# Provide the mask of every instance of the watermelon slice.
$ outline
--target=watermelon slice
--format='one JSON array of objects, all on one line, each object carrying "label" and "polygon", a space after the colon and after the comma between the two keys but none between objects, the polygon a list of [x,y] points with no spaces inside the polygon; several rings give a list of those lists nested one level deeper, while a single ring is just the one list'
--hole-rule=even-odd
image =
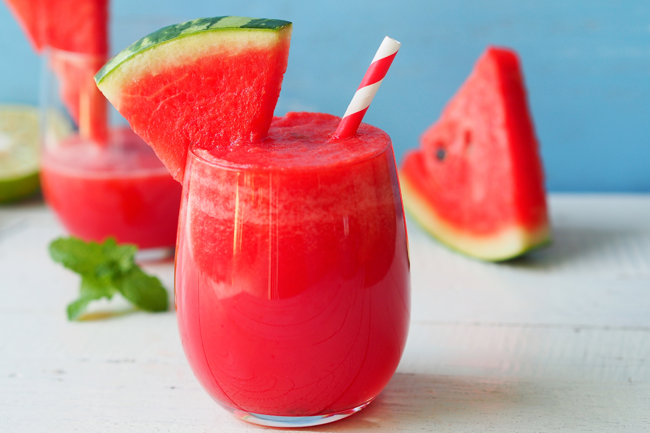
[{"label": "watermelon slice", "polygon": [[79,127],[81,135],[96,142],[104,142],[106,135],[106,101],[94,84],[92,77],[106,61],[108,49],[108,0],[5,0],[22,27],[35,50],[40,53],[46,47],[50,48],[50,66],[59,79],[61,87],[61,97],[72,118]]},{"label": "watermelon slice", "polygon": [[43,48],[47,46],[61,50],[79,53],[102,55],[106,55],[108,50],[108,0],[5,0],[11,10],[26,34],[31,44],[37,52],[41,52]]},{"label": "watermelon slice", "polygon": [[527,104],[524,82],[517,55],[513,50],[490,47],[479,59],[472,73],[458,92],[445,108],[440,119],[422,135],[420,148],[407,154],[399,174],[405,207],[424,228],[443,243],[467,255],[490,261],[499,261],[516,257],[531,249],[549,242],[550,232],[544,185],[543,170],[532,121]]},{"label": "watermelon slice", "polygon": [[134,131],[150,144],[176,180],[182,181],[188,147],[191,143],[205,149],[263,139],[267,134],[280,91],[283,77],[287,65],[292,25],[286,21],[228,16],[199,19],[163,28],[132,44],[105,65],[95,77],[98,87],[115,107],[129,122]]}]

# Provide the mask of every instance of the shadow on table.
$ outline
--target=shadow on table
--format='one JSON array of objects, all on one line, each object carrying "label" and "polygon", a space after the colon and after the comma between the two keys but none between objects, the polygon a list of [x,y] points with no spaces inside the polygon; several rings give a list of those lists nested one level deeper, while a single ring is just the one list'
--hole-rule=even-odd
[{"label": "shadow on table", "polygon": [[407,218],[411,235],[412,266],[414,270],[426,269],[444,273],[453,272],[456,279],[459,274],[468,274],[484,272],[488,273],[511,270],[527,273],[553,273],[560,272],[599,274],[607,273],[612,276],[626,278],[649,277],[650,271],[650,231],[625,227],[593,226],[589,227],[575,226],[561,226],[553,228],[551,244],[532,251],[518,258],[498,263],[492,263],[470,258],[459,253],[451,251],[443,245],[437,242],[416,224]]},{"label": "shadow on table", "polygon": [[392,431],[413,429],[419,431],[426,427],[433,428],[441,423],[466,423],[469,417],[475,419],[486,412],[498,412],[510,406],[520,404],[521,398],[516,382],[442,376],[397,373],[377,399],[361,412],[346,419],[335,423],[299,430],[318,432],[334,432],[354,430],[376,430],[379,426],[381,431]]},{"label": "shadow on table", "polygon": [[112,310],[99,310],[85,313],[77,320],[84,322],[105,320],[120,317],[129,315],[141,311],[134,307],[127,307],[129,308],[124,308]]},{"label": "shadow on table", "polygon": [[552,244],[548,246],[529,253],[519,258],[504,262],[503,265],[514,268],[538,271],[556,271],[570,268],[573,272],[580,271],[601,273],[605,272],[626,276],[647,275],[650,270],[650,257],[647,253],[650,249],[650,233],[630,230],[574,227],[561,227],[554,230]]}]

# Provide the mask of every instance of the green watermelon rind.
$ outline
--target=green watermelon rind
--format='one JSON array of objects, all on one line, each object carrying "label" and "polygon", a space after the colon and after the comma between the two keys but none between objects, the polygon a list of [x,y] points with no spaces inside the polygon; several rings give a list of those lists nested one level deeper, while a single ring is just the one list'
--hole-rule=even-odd
[{"label": "green watermelon rind", "polygon": [[[410,195],[419,195],[414,186],[408,186],[411,182],[407,180],[407,176],[404,172],[400,171],[399,176],[404,207],[405,212],[416,221],[422,229],[444,247],[454,252],[470,258],[487,262],[501,263],[516,259],[532,251],[551,245],[552,241],[550,229],[546,226],[545,234],[542,238],[530,244],[523,248],[508,253],[490,257],[483,255],[477,255],[471,250],[460,248],[453,244],[447,241],[433,230],[429,229],[429,224],[421,213],[415,209],[416,206],[411,201],[417,199]],[[412,189],[411,193],[406,193],[406,189]]]},{"label": "green watermelon rind", "polygon": [[181,38],[205,32],[244,29],[260,31],[272,31],[277,32],[293,24],[288,21],[273,19],[261,19],[233,16],[222,16],[210,18],[201,18],[165,27],[142,38],[123,50],[101,68],[95,76],[95,81],[98,85],[113,71],[130,58],[156,46]]},{"label": "green watermelon rind", "polygon": [[416,221],[421,228],[430,236],[442,246],[451,251],[469,258],[486,262],[501,263],[510,261],[516,259],[529,253],[549,246],[552,244],[552,240],[550,236],[543,241],[534,245],[530,246],[515,253],[497,258],[488,258],[478,257],[465,250],[460,249],[449,243],[444,241],[443,239],[425,228],[425,223],[420,219],[415,211],[411,210],[409,206],[405,204],[404,208],[407,214]]}]

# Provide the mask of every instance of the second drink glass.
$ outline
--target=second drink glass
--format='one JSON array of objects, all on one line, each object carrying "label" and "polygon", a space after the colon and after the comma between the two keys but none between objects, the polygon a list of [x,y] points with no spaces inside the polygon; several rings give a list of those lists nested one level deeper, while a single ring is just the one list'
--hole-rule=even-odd
[{"label": "second drink glass", "polygon": [[132,243],[143,249],[160,249],[161,254],[169,250],[175,245],[181,191],[181,187],[169,174],[150,147],[132,131],[123,119],[110,122],[107,115],[108,103],[94,83],[93,76],[106,60],[102,57],[50,49],[46,56],[46,76],[42,94],[43,140],[41,180],[45,198],[69,233],[85,240],[102,241],[109,236],[121,243]]}]

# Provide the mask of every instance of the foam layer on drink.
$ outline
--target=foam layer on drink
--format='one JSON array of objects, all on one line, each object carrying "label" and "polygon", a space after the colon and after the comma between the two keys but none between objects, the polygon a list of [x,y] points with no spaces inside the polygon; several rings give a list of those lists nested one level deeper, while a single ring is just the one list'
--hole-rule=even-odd
[{"label": "foam layer on drink", "polygon": [[[364,133],[358,137],[331,143],[327,141],[339,122],[335,116],[312,113],[296,113],[275,120],[269,143],[260,145],[257,152],[247,153],[236,147],[231,153],[223,150],[209,152],[210,161],[191,152],[185,174],[184,195],[186,222],[182,225],[186,235],[191,241],[193,254],[204,271],[216,281],[232,281],[241,277],[249,278],[254,272],[239,272],[237,262],[251,270],[259,268],[259,275],[267,275],[263,270],[272,265],[269,261],[278,255],[269,254],[269,249],[283,252],[283,263],[308,261],[314,264],[309,275],[299,278],[287,272],[285,278],[303,282],[306,288],[313,279],[329,271],[343,255],[354,255],[353,260],[345,262],[369,269],[367,284],[380,279],[393,257],[395,225],[401,211],[393,154],[388,135],[376,128],[364,124]],[[238,159],[239,168],[234,168],[235,155],[253,155],[242,164]],[[257,285],[240,281],[239,287]],[[214,262],[215,251],[222,257]],[[281,281],[285,274],[280,270],[278,274]]]},{"label": "foam layer on drink", "polygon": [[267,139],[252,143],[234,143],[226,146],[208,150],[194,148],[193,153],[207,162],[236,169],[293,170],[313,169],[353,164],[378,155],[386,150],[390,143],[390,138],[383,130],[364,123],[359,127],[357,135],[343,140],[329,141],[340,121],[339,117],[322,113],[290,112],[285,117],[274,117]]},{"label": "foam layer on drink", "polygon": [[389,136],[379,129],[365,124],[360,128],[360,135],[344,140],[329,142],[329,138],[336,128],[340,119],[336,116],[320,113],[290,113],[283,117],[274,119],[268,139],[263,142],[243,145],[232,145],[229,149],[195,150],[189,153],[188,178],[191,183],[192,205],[212,218],[228,220],[236,218],[238,223],[266,224],[273,213],[278,224],[304,224],[309,221],[321,223],[332,219],[334,214],[347,215],[352,210],[374,209],[381,204],[392,206],[394,199],[389,170],[392,154]]}]

